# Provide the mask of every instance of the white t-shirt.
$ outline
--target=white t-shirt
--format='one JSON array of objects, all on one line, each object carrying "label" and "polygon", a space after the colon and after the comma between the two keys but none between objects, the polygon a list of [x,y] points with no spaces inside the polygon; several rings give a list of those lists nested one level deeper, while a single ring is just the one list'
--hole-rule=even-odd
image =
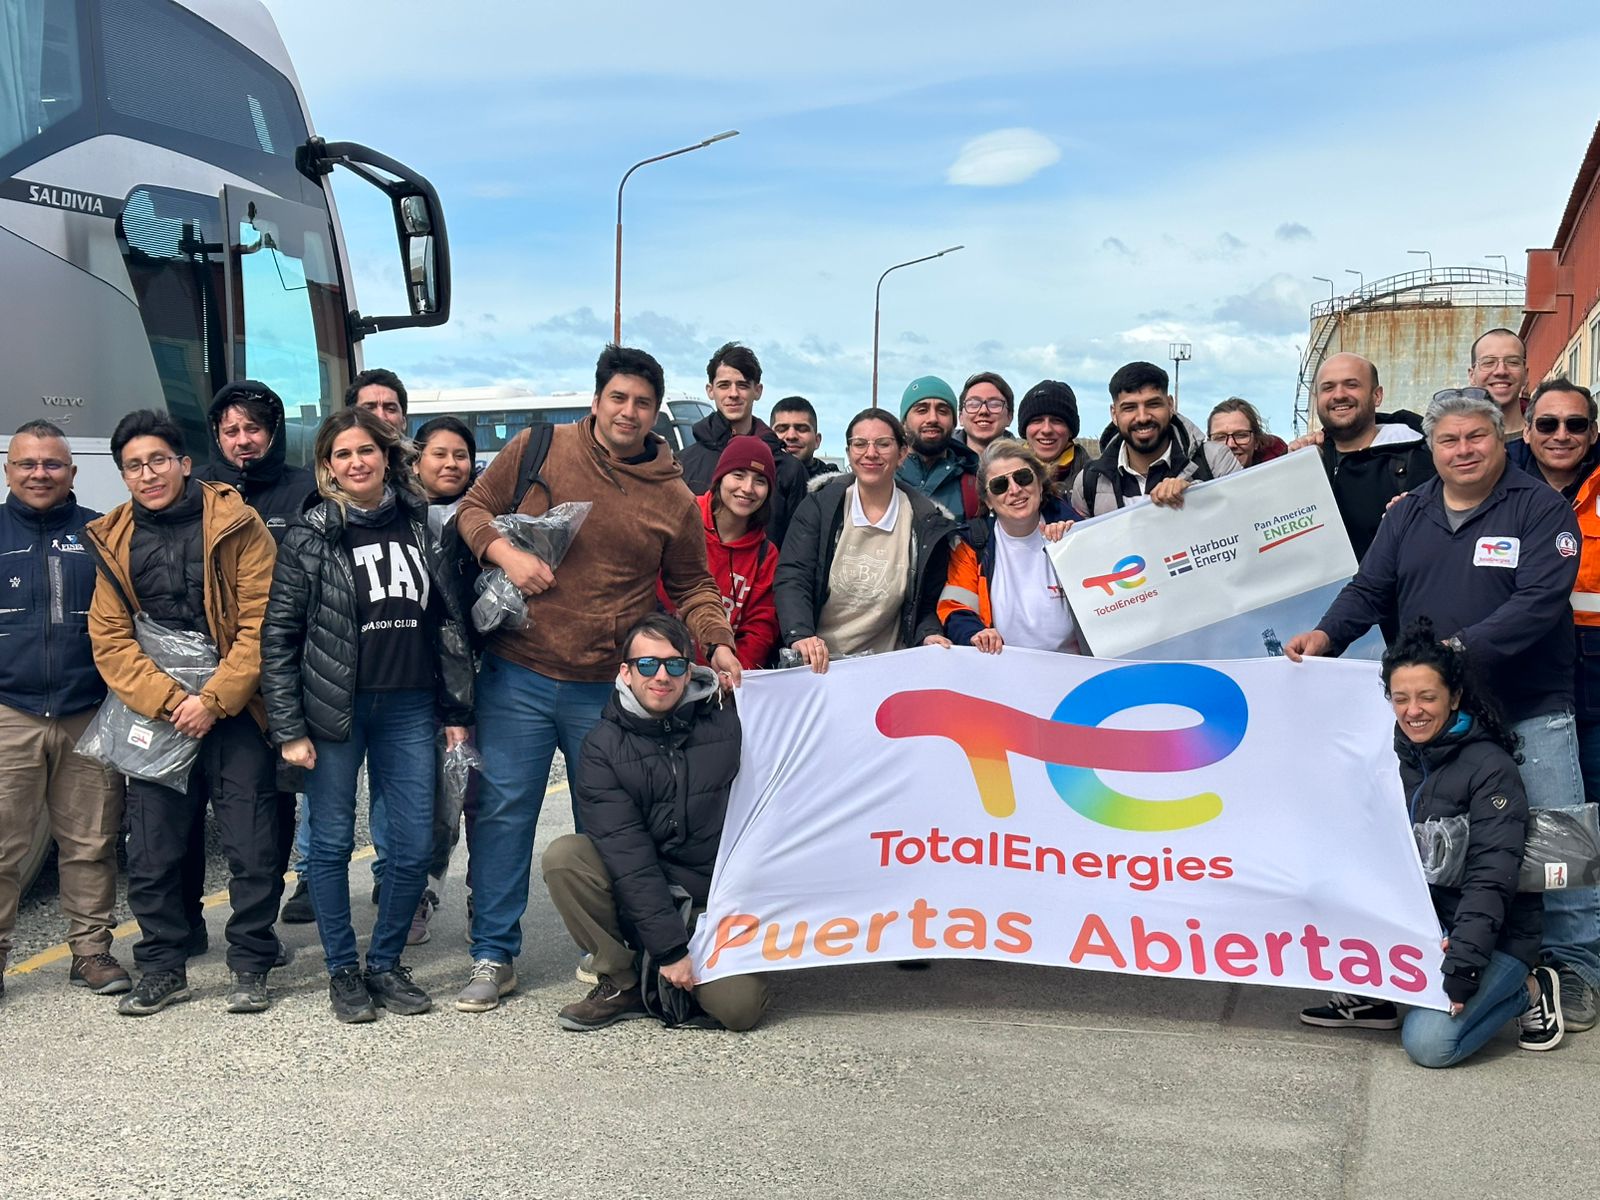
[{"label": "white t-shirt", "polygon": [[993,528],[995,560],[989,589],[993,624],[1007,646],[1059,652],[1080,653],[1075,624],[1048,556],[1040,529],[1020,538],[1008,534],[997,520]]}]

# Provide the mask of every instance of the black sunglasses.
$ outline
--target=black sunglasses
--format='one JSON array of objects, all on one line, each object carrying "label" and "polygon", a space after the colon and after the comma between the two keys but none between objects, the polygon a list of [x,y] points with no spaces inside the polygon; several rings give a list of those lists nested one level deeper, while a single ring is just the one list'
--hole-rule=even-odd
[{"label": "black sunglasses", "polygon": [[654,656],[643,656],[626,660],[627,664],[642,676],[648,678],[654,678],[661,668],[665,667],[668,675],[675,678],[683,676],[688,670],[690,664],[688,658],[683,656],[675,656],[663,658]]},{"label": "black sunglasses", "polygon": [[1009,489],[1012,479],[1022,490],[1030,487],[1035,481],[1037,477],[1033,469],[1029,467],[1024,467],[1008,474],[992,476],[987,481],[988,492],[995,497],[1003,496]]},{"label": "black sunglasses", "polygon": [[1564,423],[1566,431],[1570,434],[1579,435],[1587,434],[1591,427],[1590,417],[1579,415],[1570,415],[1563,418],[1550,415],[1536,417],[1533,423],[1535,430],[1542,435],[1555,434]]}]

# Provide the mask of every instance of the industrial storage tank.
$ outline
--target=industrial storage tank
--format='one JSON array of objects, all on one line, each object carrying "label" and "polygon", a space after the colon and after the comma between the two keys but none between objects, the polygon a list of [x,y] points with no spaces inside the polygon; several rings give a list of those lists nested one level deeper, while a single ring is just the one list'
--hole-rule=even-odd
[{"label": "industrial storage tank", "polygon": [[1527,284],[1523,275],[1483,268],[1449,267],[1410,272],[1385,278],[1311,306],[1309,340],[1302,360],[1295,405],[1295,432],[1318,428],[1313,389],[1316,372],[1328,356],[1353,352],[1375,363],[1379,372],[1384,409],[1404,408],[1421,413],[1434,392],[1446,387],[1466,385],[1473,341],[1485,331],[1499,327],[1519,329]]}]

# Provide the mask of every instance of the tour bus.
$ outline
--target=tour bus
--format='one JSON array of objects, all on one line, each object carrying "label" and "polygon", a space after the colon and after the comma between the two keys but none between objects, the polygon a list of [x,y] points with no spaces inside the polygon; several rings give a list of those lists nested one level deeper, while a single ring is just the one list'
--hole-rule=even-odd
[{"label": "tour bus", "polygon": [[[285,47],[265,7],[254,0],[0,0],[0,450],[22,422],[44,416],[69,432],[80,500],[104,511],[127,497],[109,457],[109,438],[118,419],[133,408],[165,408],[182,429],[197,465],[211,458],[207,411],[212,395],[227,382],[254,377],[285,398],[288,460],[306,464],[315,430],[361,366],[361,340],[384,329],[442,324],[450,309],[449,257],[443,213],[432,185],[404,165],[361,144],[318,139]],[[394,316],[359,312],[329,177],[338,165],[385,193],[392,210],[410,312]],[[23,873],[26,888],[49,844],[45,829]]]},{"label": "tour bus", "polygon": [[[409,432],[414,436],[423,423],[438,415],[455,415],[471,427],[476,443],[478,467],[486,466],[517,433],[535,423],[575,423],[591,412],[592,394],[580,392],[560,392],[543,395],[510,384],[435,390],[410,390],[408,400]],[[667,392],[654,428],[677,453],[694,442],[692,426],[714,410],[704,396]]]}]

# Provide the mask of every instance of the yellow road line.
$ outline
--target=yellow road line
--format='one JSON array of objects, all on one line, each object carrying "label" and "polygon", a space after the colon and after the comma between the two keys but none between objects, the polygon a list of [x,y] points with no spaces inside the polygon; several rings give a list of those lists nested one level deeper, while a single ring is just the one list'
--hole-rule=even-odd
[{"label": "yellow road line", "polygon": [[[38,953],[16,965],[7,968],[7,974],[15,975],[27,974],[71,957],[70,947],[65,943],[61,943]],[[114,928],[111,935],[115,941],[139,932],[137,921],[130,920]],[[202,898],[203,909],[225,904],[230,896],[225,888]],[[362,861],[375,856],[375,847],[368,845],[356,851],[352,856],[351,862]],[[567,784],[546,790],[545,799],[567,795],[569,791]],[[293,872],[288,872],[285,878],[292,884],[299,877]]]}]

